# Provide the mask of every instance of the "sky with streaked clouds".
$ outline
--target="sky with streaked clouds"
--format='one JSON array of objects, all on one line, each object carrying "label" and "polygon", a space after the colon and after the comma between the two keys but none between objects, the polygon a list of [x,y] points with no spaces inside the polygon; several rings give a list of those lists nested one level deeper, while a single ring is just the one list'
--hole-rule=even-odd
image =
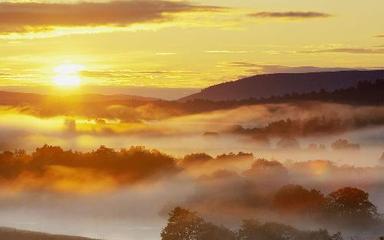
[{"label": "sky with streaked clouds", "polygon": [[332,68],[380,68],[384,59],[384,19],[383,14],[384,2],[379,0],[318,0],[314,1],[300,0],[244,0],[240,1],[226,0],[177,1],[165,0],[99,1],[46,1],[0,1],[0,86],[7,87],[37,88],[51,85],[55,74],[53,69],[62,64],[79,64],[84,66],[81,75],[83,85],[111,88],[127,87],[178,88],[200,88],[254,74],[276,72],[314,71]]}]

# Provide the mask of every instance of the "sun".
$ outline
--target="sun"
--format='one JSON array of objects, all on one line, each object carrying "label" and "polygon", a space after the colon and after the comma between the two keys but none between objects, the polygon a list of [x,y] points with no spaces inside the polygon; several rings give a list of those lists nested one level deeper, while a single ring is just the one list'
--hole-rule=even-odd
[{"label": "sun", "polygon": [[54,83],[56,86],[65,87],[76,87],[80,86],[81,82],[80,72],[84,69],[84,66],[79,64],[62,64],[60,65],[59,65],[54,68],[54,72],[56,73],[55,77],[53,79]]}]

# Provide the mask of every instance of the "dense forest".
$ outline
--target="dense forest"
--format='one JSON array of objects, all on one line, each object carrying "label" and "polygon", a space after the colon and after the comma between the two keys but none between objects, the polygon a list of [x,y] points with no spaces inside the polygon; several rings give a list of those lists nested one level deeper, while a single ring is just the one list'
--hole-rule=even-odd
[{"label": "dense forest", "polygon": [[280,103],[306,101],[315,101],[339,103],[362,105],[382,105],[384,101],[383,91],[384,93],[384,80],[380,79],[372,82],[370,81],[362,81],[357,84],[357,86],[329,91],[323,90],[313,91],[309,93],[292,93],[279,96],[275,96],[263,98],[250,98],[245,100],[229,101],[219,101],[201,100],[197,99],[188,101],[184,103],[185,107],[191,111],[214,110],[219,106],[222,108],[229,108],[238,106],[255,104]]},{"label": "dense forest", "polygon": [[361,71],[355,70],[351,71],[332,71],[328,72],[324,71],[316,72],[292,73],[283,73],[261,74],[244,78],[234,81],[226,82],[211,86],[202,90],[198,93],[182,98],[181,100],[186,101],[196,99],[201,99],[215,101],[223,101],[242,100],[252,98],[268,98],[272,96],[282,96],[296,92],[300,94],[309,93],[323,89],[326,91],[333,91],[339,89],[346,89],[357,85],[358,82],[367,81],[374,81],[377,79],[383,79],[384,70],[365,70]]}]

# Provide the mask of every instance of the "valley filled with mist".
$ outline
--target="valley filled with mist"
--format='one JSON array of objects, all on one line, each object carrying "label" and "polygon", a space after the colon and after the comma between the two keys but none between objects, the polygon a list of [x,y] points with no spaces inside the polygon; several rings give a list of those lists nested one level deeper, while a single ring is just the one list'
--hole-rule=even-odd
[{"label": "valley filled with mist", "polygon": [[[17,93],[1,93],[8,98],[3,98],[0,117],[0,165],[0,203],[1,209],[0,226],[59,234],[74,235],[110,240],[137,239],[158,239],[167,222],[167,214],[186,214],[197,220],[224,227],[226,231],[215,228],[208,231],[210,237],[197,239],[235,239],[247,227],[264,229],[270,225],[257,225],[264,223],[283,224],[298,230],[276,225],[284,234],[292,230],[296,234],[319,234],[318,229],[326,229],[330,235],[320,235],[326,239],[338,237],[360,239],[376,239],[383,235],[384,187],[384,108],[381,104],[348,102],[345,96],[343,101],[326,101],[289,96],[259,100],[250,100],[241,102],[216,102],[204,101],[182,102],[124,96],[89,95],[63,96],[53,99],[48,95],[33,95]],[[175,224],[195,224],[181,217]],[[245,222],[241,226],[242,220],[253,219],[258,222]],[[344,91],[350,94],[360,87]],[[209,231],[214,231],[216,238],[212,237]],[[332,97],[339,92],[329,92]],[[381,95],[371,94],[372,99]]]}]

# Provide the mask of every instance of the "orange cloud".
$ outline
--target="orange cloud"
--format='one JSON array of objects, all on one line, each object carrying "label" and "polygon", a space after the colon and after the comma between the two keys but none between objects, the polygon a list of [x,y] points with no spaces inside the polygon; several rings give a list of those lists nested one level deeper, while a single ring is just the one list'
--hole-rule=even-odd
[{"label": "orange cloud", "polygon": [[15,33],[38,32],[44,32],[53,30],[57,27],[98,27],[103,26],[124,27],[140,23],[157,23],[171,21],[173,16],[178,13],[197,12],[213,12],[220,11],[222,8],[214,6],[200,6],[187,3],[162,0],[158,1],[146,0],[133,0],[129,1],[93,2],[65,3],[57,3],[23,2],[19,3],[13,2],[6,2],[0,3],[0,31],[3,35]]},{"label": "orange cloud", "polygon": [[263,11],[265,12],[258,12],[249,14],[250,17],[261,18],[279,18],[298,19],[318,18],[324,18],[331,17],[331,15],[326,13],[309,11],[297,11],[277,12],[269,12]]}]

